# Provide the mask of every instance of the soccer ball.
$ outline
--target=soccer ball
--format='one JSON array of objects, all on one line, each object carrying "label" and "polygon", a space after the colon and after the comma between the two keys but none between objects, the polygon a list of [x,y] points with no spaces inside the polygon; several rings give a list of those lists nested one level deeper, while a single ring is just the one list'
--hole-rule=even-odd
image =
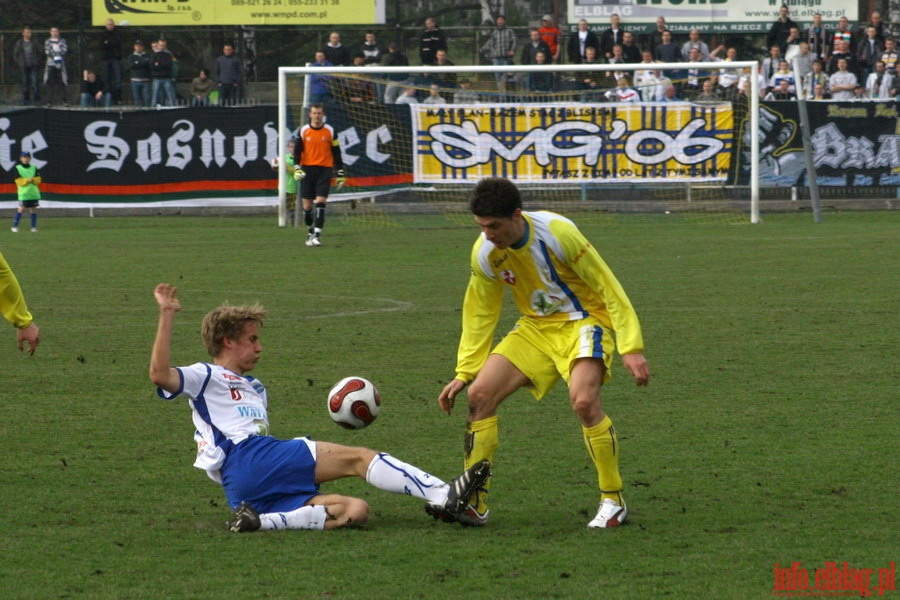
[{"label": "soccer ball", "polygon": [[280,163],[279,159],[276,155],[271,161],[271,166],[273,170],[277,170]]},{"label": "soccer ball", "polygon": [[349,429],[361,429],[371,424],[379,414],[381,406],[381,399],[379,391],[370,381],[361,377],[351,376],[343,379],[333,386],[328,395],[327,407],[330,416],[339,426]]}]

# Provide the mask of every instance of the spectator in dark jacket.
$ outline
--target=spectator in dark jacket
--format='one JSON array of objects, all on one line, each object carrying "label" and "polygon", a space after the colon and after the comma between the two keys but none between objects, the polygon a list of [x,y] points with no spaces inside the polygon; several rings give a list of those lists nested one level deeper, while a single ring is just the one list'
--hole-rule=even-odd
[{"label": "spectator in dark jacket", "polygon": [[[680,46],[672,41],[672,34],[668,31],[662,32],[662,42],[656,46],[654,60],[661,62],[669,63],[680,62],[684,62],[684,58],[681,52]],[[680,80],[683,76],[682,70],[665,70],[664,75],[674,81]]]},{"label": "spectator in dark jacket", "polygon": [[[390,83],[385,88],[383,100],[384,104],[394,104],[403,91],[410,78],[409,73],[391,73],[386,76]],[[409,66],[409,61],[405,54],[400,51],[399,45],[395,42],[391,42],[388,46],[388,52],[383,59],[383,66]]]},{"label": "spectator in dark jacket", "polygon": [[175,59],[172,53],[168,50],[166,39],[160,38],[156,43],[150,64],[152,83],[152,97],[151,104],[158,105],[163,103],[167,106],[175,106],[178,101],[174,81],[174,67]]},{"label": "spectator in dark jacket", "polygon": [[112,103],[121,104],[122,63],[123,55],[123,41],[113,19],[107,19],[103,30],[100,35],[100,54],[102,66],[102,77],[108,84]]},{"label": "spectator in dark jacket", "polygon": [[605,58],[607,60],[612,58],[612,50],[614,45],[622,45],[624,32],[620,25],[620,16],[615,12],[610,18],[610,27],[602,32],[599,39],[600,43],[601,60]]},{"label": "spectator in dark jacket", "polygon": [[420,61],[422,65],[430,65],[436,63],[436,54],[438,50],[447,50],[447,41],[444,34],[437,25],[434,17],[428,17],[425,21],[425,29],[421,36],[419,52]]},{"label": "spectator in dark jacket", "polygon": [[240,101],[242,78],[241,61],[234,53],[234,45],[227,41],[223,46],[223,54],[216,59],[214,67],[214,78],[218,86],[219,94],[219,104],[225,106],[233,105]]},{"label": "spectator in dark jacket", "polygon": [[784,47],[789,36],[791,28],[800,28],[790,17],[788,6],[782,5],[779,10],[779,17],[771,26],[766,39],[766,48],[771,48],[771,46],[776,44],[780,47]]},{"label": "spectator in dark jacket", "polygon": [[580,64],[584,62],[585,58],[585,49],[588,47],[594,47],[599,51],[600,45],[598,37],[589,28],[588,23],[585,19],[581,19],[578,24],[578,30],[569,37],[567,44],[567,56],[570,63],[575,64]]},{"label": "spectator in dark jacket", "polygon": [[530,31],[530,40],[523,45],[520,57],[520,64],[527,65],[536,64],[535,56],[539,52],[543,52],[546,58],[553,55],[548,45],[542,40],[539,28],[532,28]]},{"label": "spectator in dark jacket", "polygon": [[360,45],[358,49],[365,57],[365,65],[379,65],[383,57],[383,53],[380,46],[377,41],[375,32],[370,30],[365,32],[364,36],[364,40]]},{"label": "spectator in dark jacket", "polygon": [[17,40],[14,46],[13,53],[14,61],[20,70],[21,76],[23,100],[24,105],[40,102],[39,84],[42,70],[45,64],[45,59],[42,45],[33,39],[33,33],[31,27],[25,26],[22,31],[22,37]]},{"label": "spectator in dark jacket", "polygon": [[642,53],[641,49],[634,41],[634,34],[629,31],[623,32],[623,41],[622,46],[624,61],[628,64],[636,64],[642,62]]},{"label": "spectator in dark jacket", "polygon": [[128,59],[133,102],[135,106],[142,107],[147,107],[151,106],[151,68],[150,66],[151,58],[150,54],[146,53],[144,44],[142,40],[136,40],[134,43],[134,50]]},{"label": "spectator in dark jacket", "polygon": [[325,57],[328,62],[335,66],[350,66],[354,63],[349,49],[341,44],[341,35],[337,32],[332,32],[329,37],[329,41],[324,48]]},{"label": "spectator in dark jacket", "polygon": [[100,79],[96,75],[92,70],[84,70],[80,88],[80,105],[83,107],[103,107],[108,108],[111,104],[111,95],[106,84]]}]

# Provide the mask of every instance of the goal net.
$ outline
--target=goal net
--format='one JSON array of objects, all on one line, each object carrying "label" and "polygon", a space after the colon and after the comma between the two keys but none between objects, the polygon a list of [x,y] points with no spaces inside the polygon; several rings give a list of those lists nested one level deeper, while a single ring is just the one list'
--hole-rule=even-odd
[{"label": "goal net", "polygon": [[[349,215],[380,221],[389,220],[388,212],[439,213],[469,223],[465,205],[472,187],[480,178],[497,176],[511,179],[522,189],[526,205],[561,212],[591,212],[604,215],[666,214],[686,218],[759,222],[757,107],[759,95],[755,61],[694,63],[397,67],[280,67],[279,72],[279,129],[286,138],[293,137],[307,120],[308,106],[320,102],[339,140],[347,176],[346,184],[329,197]],[[283,199],[278,221],[282,227],[291,221]],[[280,181],[279,196],[284,199],[284,180]]]}]

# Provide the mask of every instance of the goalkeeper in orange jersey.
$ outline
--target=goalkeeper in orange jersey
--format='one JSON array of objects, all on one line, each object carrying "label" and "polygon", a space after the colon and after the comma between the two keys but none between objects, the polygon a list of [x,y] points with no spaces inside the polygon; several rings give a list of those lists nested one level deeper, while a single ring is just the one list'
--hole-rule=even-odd
[{"label": "goalkeeper in orange jersey", "polygon": [[326,203],[331,187],[331,181],[334,176],[339,189],[344,184],[345,174],[338,140],[332,127],[325,123],[325,113],[323,104],[312,104],[309,109],[309,123],[302,127],[297,138],[294,153],[294,162],[297,167],[294,173],[294,178],[301,182],[301,195],[304,219],[309,234],[305,245],[313,247],[321,245],[321,233],[324,225]]},{"label": "goalkeeper in orange jersey", "polygon": [[[477,183],[469,207],[482,231],[471,252],[471,274],[464,299],[462,330],[455,377],[439,394],[438,405],[450,415],[458,394],[468,385],[468,413],[465,440],[465,462],[467,466],[486,458],[492,462],[499,443],[498,407],[511,393],[524,386],[539,400],[562,378],[568,384],[570,404],[581,425],[582,437],[598,475],[600,503],[596,515],[587,525],[592,528],[616,527],[628,517],[618,463],[619,443],[611,421],[600,401],[601,385],[609,379],[613,352],[617,349],[628,372],[639,386],[647,385],[650,376],[638,318],[622,287],[593,246],[570,220],[554,213],[523,211],[519,189],[507,179],[489,178]],[[471,498],[467,511],[451,516],[429,505],[426,510],[436,518],[479,527],[488,521],[488,483]],[[521,316],[515,326],[491,351],[494,331],[501,315],[504,289],[509,288]]]},{"label": "goalkeeper in orange jersey", "polygon": [[20,155],[19,162],[15,164],[16,176],[15,181],[17,188],[19,205],[13,221],[12,232],[17,233],[19,229],[19,224],[23,213],[26,208],[30,210],[31,232],[37,232],[37,215],[36,210],[39,206],[40,194],[39,186],[41,178],[37,168],[31,164],[31,153],[24,151]]}]

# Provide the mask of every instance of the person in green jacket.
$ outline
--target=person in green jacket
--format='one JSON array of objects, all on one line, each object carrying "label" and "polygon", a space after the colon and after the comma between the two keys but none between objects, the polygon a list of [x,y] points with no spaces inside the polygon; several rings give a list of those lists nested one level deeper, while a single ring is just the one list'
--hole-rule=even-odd
[{"label": "person in green jacket", "polygon": [[[295,141],[292,139],[288,141],[284,168],[287,174],[285,181],[285,203],[287,220],[291,227],[296,223],[297,192],[297,181],[293,175],[297,169],[295,165],[294,158]],[[275,157],[272,161],[272,167],[274,171],[279,171],[279,158]]]},{"label": "person in green jacket", "polygon": [[19,206],[13,222],[12,232],[18,232],[19,223],[26,207],[30,210],[31,226],[31,232],[37,232],[37,215],[36,210],[39,206],[40,194],[39,186],[41,179],[39,172],[35,166],[31,164],[31,152],[22,151],[19,161],[15,166],[16,177],[15,182],[17,187]]}]

